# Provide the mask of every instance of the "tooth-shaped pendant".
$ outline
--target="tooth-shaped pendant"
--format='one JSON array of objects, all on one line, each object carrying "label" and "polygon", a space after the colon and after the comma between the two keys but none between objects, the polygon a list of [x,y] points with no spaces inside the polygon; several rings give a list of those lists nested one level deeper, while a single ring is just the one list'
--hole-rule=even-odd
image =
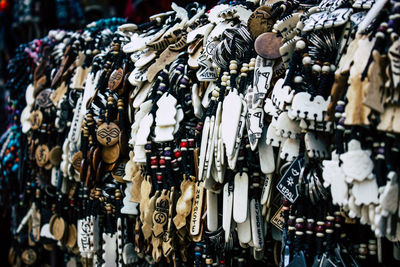
[{"label": "tooth-shaped pendant", "polygon": [[234,194],[233,205],[233,217],[236,223],[243,223],[246,219],[248,215],[247,214],[248,193],[249,181],[247,173],[243,172],[243,173],[238,172],[235,176],[234,179],[234,191],[233,196]]},{"label": "tooth-shaped pendant", "polygon": [[228,242],[230,237],[232,217],[233,201],[233,187],[230,183],[226,183],[224,186],[223,193],[223,215],[222,226],[224,230],[225,234],[225,242]]}]

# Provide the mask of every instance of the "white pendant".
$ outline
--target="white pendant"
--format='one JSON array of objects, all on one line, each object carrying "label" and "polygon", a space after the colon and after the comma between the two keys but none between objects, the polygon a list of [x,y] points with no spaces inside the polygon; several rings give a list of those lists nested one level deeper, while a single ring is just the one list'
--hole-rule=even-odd
[{"label": "white pendant", "polygon": [[344,24],[349,20],[350,16],[354,9],[348,8],[340,8],[333,11],[327,11],[315,13],[309,16],[304,22],[305,26],[304,25],[303,31],[307,32],[316,29],[318,30],[323,29],[327,29],[333,27],[338,27]]},{"label": "white pendant", "polygon": [[242,99],[242,107],[243,105],[242,111],[240,116],[239,127],[238,131],[236,135],[236,139],[234,147],[234,150],[232,155],[227,155],[228,159],[228,165],[231,170],[234,170],[236,167],[237,160],[239,152],[241,141],[243,137],[243,133],[245,126],[246,114],[247,112],[246,101]]},{"label": "white pendant", "polygon": [[223,101],[223,106],[221,123],[222,131],[222,139],[225,145],[227,157],[233,155],[237,133],[240,125],[239,124],[242,108],[242,101],[240,97],[235,90],[234,91],[230,91]]},{"label": "white pendant", "polygon": [[361,207],[355,204],[355,198],[351,193],[350,196],[348,203],[349,212],[348,214],[350,218],[354,218],[362,216],[361,215]]},{"label": "white pendant", "polygon": [[175,97],[168,93],[164,93],[161,97],[157,102],[158,109],[156,112],[156,117],[155,121],[157,126],[163,127],[168,126],[174,126],[176,123],[175,116],[177,111],[176,108],[177,101]]},{"label": "white pendant", "polygon": [[286,138],[279,136],[276,135],[276,129],[271,123],[268,127],[266,138],[266,144],[271,146],[274,147],[279,147],[283,144],[286,139]]},{"label": "white pendant", "polygon": [[345,180],[346,177],[342,169],[339,165],[334,166],[332,163],[332,167],[328,167],[324,168],[323,177],[327,175],[331,176],[331,190],[332,200],[333,204],[337,205],[346,206],[348,203],[349,196],[348,193],[348,185]]},{"label": "white pendant", "polygon": [[273,173],[275,170],[275,157],[274,153],[273,148],[271,145],[267,145],[266,140],[267,129],[268,128],[264,127],[262,136],[259,143],[258,144],[259,158],[261,171],[265,174]]},{"label": "white pendant", "polygon": [[273,74],[273,69],[274,61],[265,59],[257,55],[256,59],[256,63],[254,71],[254,83],[256,91],[265,94],[268,92]]},{"label": "white pendant", "polygon": [[285,110],[286,105],[291,103],[293,98],[294,92],[293,90],[292,92],[289,86],[283,86],[284,82],[284,79],[280,78],[275,84],[272,94],[271,99],[273,103],[276,107],[282,111]]},{"label": "white pendant", "polygon": [[174,139],[173,132],[174,134],[174,126],[168,126],[164,127],[156,126],[154,129],[154,135],[155,135],[153,139],[154,142],[162,143],[163,142],[173,141]]},{"label": "white pendant", "polygon": [[177,111],[175,116],[176,124],[174,126],[173,134],[176,134],[178,132],[180,125],[180,124],[184,118],[184,113],[182,108],[180,107],[182,106],[178,106]]},{"label": "white pendant", "polygon": [[129,144],[133,146],[134,145],[135,145],[137,133],[141,120],[149,113],[152,108],[153,104],[151,100],[149,100],[141,104],[139,109],[136,113],[134,117],[134,122],[131,127],[131,139],[129,140]]},{"label": "white pendant", "polygon": [[346,176],[347,176],[346,180],[349,184],[354,180],[359,182],[365,179],[372,179],[373,177],[372,173],[373,169],[373,161],[370,159],[371,151],[367,150],[362,150],[360,142],[354,139],[348,143],[348,151],[340,156],[340,158],[343,162],[342,168]]},{"label": "white pendant", "polygon": [[323,160],[322,163],[323,166],[322,170],[323,170],[322,174],[324,181],[323,183],[324,187],[329,187],[331,184],[335,179],[336,175],[339,171],[343,173],[341,174],[344,175],[344,174],[339,165],[339,156],[336,151],[335,149],[331,154],[331,160]]},{"label": "white pendant", "polygon": [[232,218],[233,200],[233,190],[232,186],[228,183],[227,182],[224,186],[223,193],[223,211],[222,226],[224,230],[225,234],[225,242],[228,242],[230,237],[231,227]]},{"label": "white pendant", "polygon": [[134,156],[133,161],[137,163],[146,163],[146,154],[145,150],[144,145],[135,145],[134,148]]},{"label": "white pendant", "polygon": [[261,209],[260,204],[257,200],[253,198],[250,202],[250,211],[251,221],[252,239],[253,245],[254,243],[254,248],[258,248],[259,249],[263,248],[264,244],[263,220],[261,214]]},{"label": "white pendant", "polygon": [[392,171],[391,171],[387,174],[388,179],[387,183],[381,193],[379,198],[379,202],[382,209],[383,216],[387,216],[390,214],[395,214],[397,209],[398,209],[399,199],[399,195],[398,176],[396,172]]},{"label": "white pendant", "polygon": [[216,231],[218,228],[218,196],[216,193],[212,192],[208,189],[206,193],[207,197],[207,227],[208,231]]},{"label": "white pendant", "polygon": [[135,109],[140,107],[141,104],[145,102],[146,99],[151,91],[152,87],[152,84],[148,82],[144,82],[146,83],[142,83],[136,87],[140,88],[139,89],[134,97],[134,99],[132,105]]},{"label": "white pendant", "polygon": [[258,142],[261,137],[264,124],[264,113],[262,108],[260,107],[256,107],[258,108],[248,109],[246,123],[250,147],[253,152],[257,147]]},{"label": "white pendant", "polygon": [[292,161],[296,158],[298,157],[299,153],[300,144],[300,140],[298,139],[286,139],[286,140],[283,144],[280,155],[280,158],[287,161]]},{"label": "white pendant", "polygon": [[305,135],[304,139],[307,152],[307,155],[311,158],[315,158],[322,159],[327,158],[329,154],[328,153],[327,146],[321,136],[319,136],[315,133],[311,132],[307,132]]},{"label": "white pendant", "polygon": [[330,101],[330,96],[326,101],[322,96],[318,95],[313,98],[309,93],[305,92],[301,92],[296,94],[293,98],[292,104],[290,108],[289,113],[290,117],[292,117],[310,120],[315,120],[321,123],[324,119],[324,115],[328,108]]},{"label": "white pendant", "polygon": [[191,96],[193,109],[195,117],[199,119],[202,118],[203,114],[203,111],[201,105],[201,100],[199,96],[199,88],[200,90],[198,83],[194,83],[192,87]]},{"label": "white pendant", "polygon": [[280,110],[275,106],[270,98],[266,98],[265,101],[264,107],[264,111],[266,114],[267,115],[278,118],[279,112]]},{"label": "white pendant", "polygon": [[200,149],[199,164],[198,178],[199,180],[203,180],[203,174],[204,176],[206,157],[207,147],[207,143],[210,130],[210,117],[206,117],[206,118],[203,125],[202,134],[201,145]]},{"label": "white pendant", "polygon": [[55,237],[51,234],[50,230],[49,223],[47,223],[42,226],[41,225],[40,232],[40,237],[42,237],[54,240],[55,241],[56,241]]},{"label": "white pendant", "polygon": [[273,175],[272,173],[265,176],[264,184],[262,190],[260,201],[261,206],[262,205],[266,205],[268,209],[269,205],[269,201],[271,196],[272,188],[272,179]]},{"label": "white pendant", "polygon": [[116,234],[107,233],[103,233],[103,243],[102,250],[103,248],[103,253],[102,260],[103,258],[104,262],[101,267],[112,267],[116,266],[117,261],[116,244]]},{"label": "white pendant", "polygon": [[249,183],[249,179],[247,173],[243,172],[241,175],[240,172],[235,174],[234,181],[233,206],[233,217],[236,223],[242,223],[246,220],[247,216],[248,194]]},{"label": "white pendant", "polygon": [[295,139],[300,134],[301,130],[297,121],[291,120],[288,116],[288,112],[282,112],[278,117],[276,125],[276,135],[287,138]]},{"label": "white pendant", "polygon": [[131,197],[131,189],[133,184],[130,182],[128,183],[126,183],[126,188],[124,192],[125,196],[123,199],[123,206],[121,209],[121,213],[126,214],[134,215],[138,215],[139,214],[138,207],[139,203],[134,202],[130,201]]},{"label": "white pendant", "polygon": [[378,198],[379,193],[378,191],[378,187],[376,182],[375,179],[367,179],[360,182],[356,181],[353,182],[352,193],[354,195],[355,199],[355,204],[359,206],[362,205],[377,204],[379,203]]},{"label": "white pendant", "polygon": [[251,242],[252,238],[251,223],[251,218],[250,213],[251,215],[250,208],[250,203],[248,203],[247,211],[249,215],[243,223],[238,223],[237,226],[237,230],[238,238],[240,242],[246,244],[250,242]]},{"label": "white pendant", "polygon": [[[211,174],[211,169],[214,163],[213,161],[214,159],[214,140],[213,138],[216,131],[214,128],[216,128],[215,121],[215,115],[212,115],[210,119],[210,126],[208,139],[207,144],[206,157],[205,162],[206,174],[206,178],[209,179]],[[220,102],[218,105],[220,109]]]},{"label": "white pendant", "polygon": [[150,113],[145,116],[144,117],[140,122],[135,145],[143,145],[147,144],[149,133],[150,135],[150,127],[152,126],[153,122],[153,115]]}]

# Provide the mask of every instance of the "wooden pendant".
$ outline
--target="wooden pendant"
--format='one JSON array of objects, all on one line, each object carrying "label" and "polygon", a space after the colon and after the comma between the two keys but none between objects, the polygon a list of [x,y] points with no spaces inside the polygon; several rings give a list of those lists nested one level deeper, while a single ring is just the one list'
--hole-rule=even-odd
[{"label": "wooden pendant", "polygon": [[117,161],[119,157],[120,153],[120,149],[118,143],[115,144],[111,146],[107,146],[102,148],[101,153],[102,158],[105,163],[111,164]]},{"label": "wooden pendant", "polygon": [[52,95],[53,91],[52,89],[48,88],[43,90],[37,95],[35,100],[37,105],[42,108],[47,108],[53,105],[53,103],[51,100],[50,96]]},{"label": "wooden pendant", "polygon": [[153,233],[155,237],[160,237],[162,234],[164,230],[164,226],[165,226],[168,220],[169,208],[170,204],[169,193],[165,188],[161,193],[160,197],[157,198],[155,205],[155,209],[153,215]]},{"label": "wooden pendant", "polygon": [[150,199],[150,194],[152,190],[152,185],[148,178],[145,178],[141,184],[141,188],[140,193],[141,191],[140,206],[140,212],[141,212],[140,216],[140,220],[143,222],[146,211],[147,211]]},{"label": "wooden pendant", "polygon": [[113,178],[118,182],[123,183],[127,182],[122,178],[125,176],[125,168],[128,160],[120,160],[120,161],[116,163],[111,173]]},{"label": "wooden pendant", "polygon": [[29,118],[32,130],[36,130],[39,129],[42,123],[43,119],[43,115],[41,111],[40,110],[36,110],[32,112]]},{"label": "wooden pendant", "polygon": [[192,201],[194,196],[195,190],[195,185],[194,180],[193,182],[194,177],[188,178],[185,177],[180,186],[181,194],[175,206],[176,214],[173,220],[177,230],[181,229],[182,228],[186,225],[186,219],[189,214],[190,214],[192,206]]},{"label": "wooden pendant", "polygon": [[131,201],[140,203],[141,199],[141,186],[144,180],[144,179],[140,170],[139,170],[137,171],[136,171],[132,179],[131,200],[130,198],[130,202]]},{"label": "wooden pendant", "polygon": [[277,59],[281,57],[280,50],[280,49],[282,45],[282,37],[280,37],[275,33],[270,32],[266,32],[258,36],[254,43],[255,49],[258,55],[266,59],[272,60]]},{"label": "wooden pendant", "polygon": [[35,151],[35,156],[36,164],[40,167],[44,167],[47,163],[49,159],[49,150],[47,146],[48,145],[43,144],[38,146]]},{"label": "wooden pendant", "polygon": [[260,6],[252,13],[247,22],[247,26],[250,32],[253,39],[256,39],[260,34],[271,31],[273,27],[274,23],[274,19],[271,18],[271,7],[267,6]]},{"label": "wooden pendant", "polygon": [[115,145],[118,141],[119,140],[120,130],[118,126],[114,123],[110,122],[112,123],[104,123],[99,126],[96,133],[97,139],[99,143],[106,147]]},{"label": "wooden pendant", "polygon": [[54,219],[50,222],[50,231],[54,237],[56,239],[60,241],[63,237],[66,230],[67,225],[62,217],[56,215]]},{"label": "wooden pendant", "polygon": [[83,152],[79,151],[73,155],[72,159],[72,163],[71,163],[74,169],[79,172],[80,170],[81,163],[82,159],[82,153]]},{"label": "wooden pendant", "polygon": [[68,249],[72,249],[76,246],[77,238],[77,230],[75,224],[70,224],[68,227],[68,236],[66,242],[66,247],[70,248]]},{"label": "wooden pendant", "polygon": [[101,161],[102,156],[101,155],[101,148],[99,147],[95,147],[97,148],[93,148],[94,150],[91,163],[92,164],[92,168],[95,172],[96,171],[100,161]]},{"label": "wooden pendant", "polygon": [[51,163],[53,166],[57,166],[59,165],[61,161],[62,153],[63,153],[61,147],[57,145],[50,150],[49,155],[49,159]]},{"label": "wooden pendant", "polygon": [[248,197],[248,193],[249,181],[247,173],[243,172],[244,173],[241,173],[240,172],[235,175],[234,180],[233,204],[233,219],[238,223],[243,223],[246,219],[248,215],[247,216]]},{"label": "wooden pendant", "polygon": [[124,72],[123,68],[118,68],[112,72],[108,81],[108,88],[112,91],[114,91],[118,89],[122,84],[122,83],[124,76]]},{"label": "wooden pendant", "polygon": [[149,201],[149,202],[147,210],[146,210],[142,221],[143,225],[142,230],[145,240],[147,240],[152,236],[153,230],[152,232],[153,226],[153,216],[155,209],[156,200],[157,200],[161,193],[160,191],[156,191],[156,192],[151,198]]},{"label": "wooden pendant", "polygon": [[201,220],[203,206],[204,188],[202,183],[201,182],[196,184],[195,195],[192,207],[191,217],[190,224],[190,233],[192,236],[196,236],[200,234]]}]

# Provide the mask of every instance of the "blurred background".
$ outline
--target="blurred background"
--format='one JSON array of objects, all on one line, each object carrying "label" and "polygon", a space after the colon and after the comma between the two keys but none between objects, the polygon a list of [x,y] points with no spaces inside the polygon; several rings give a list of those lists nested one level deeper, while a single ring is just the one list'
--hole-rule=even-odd
[{"label": "blurred background", "polygon": [[[83,28],[87,24],[93,21],[103,18],[116,17],[125,18],[127,22],[131,22],[139,24],[148,21],[149,16],[166,11],[171,10],[171,3],[174,2],[180,6],[184,6],[193,1],[183,0],[96,0],[0,0],[0,134],[4,132],[10,124],[11,117],[9,116],[8,103],[8,97],[9,93],[4,86],[8,79],[7,68],[8,61],[12,58],[19,44],[28,42],[36,38],[40,38],[46,36],[51,29],[65,29],[74,30]],[[1,266],[7,266],[7,257],[11,240],[10,225],[10,215],[5,208],[4,210],[0,210],[0,254]],[[209,10],[218,1],[206,0],[200,0],[196,1],[206,5]]]}]

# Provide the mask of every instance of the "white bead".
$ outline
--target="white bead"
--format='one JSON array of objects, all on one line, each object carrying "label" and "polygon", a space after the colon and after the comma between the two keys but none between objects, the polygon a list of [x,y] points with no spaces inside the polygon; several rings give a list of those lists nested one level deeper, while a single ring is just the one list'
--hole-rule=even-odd
[{"label": "white bead", "polygon": [[303,58],[302,61],[303,65],[309,65],[313,62],[312,61],[311,57],[307,56]]},{"label": "white bead", "polygon": [[300,40],[296,42],[296,48],[299,49],[303,50],[306,46],[306,43],[302,40]]},{"label": "white bead", "polygon": [[303,77],[301,76],[297,76],[294,78],[294,82],[297,83],[301,83],[303,81]]},{"label": "white bead", "polygon": [[312,66],[312,70],[316,72],[320,72],[321,70],[321,66],[317,64],[315,64]]},{"label": "white bead", "polygon": [[322,67],[322,71],[325,72],[329,72],[330,70],[330,66],[325,65]]},{"label": "white bead", "polygon": [[330,65],[331,72],[335,72],[336,70],[336,66],[333,64]]}]

